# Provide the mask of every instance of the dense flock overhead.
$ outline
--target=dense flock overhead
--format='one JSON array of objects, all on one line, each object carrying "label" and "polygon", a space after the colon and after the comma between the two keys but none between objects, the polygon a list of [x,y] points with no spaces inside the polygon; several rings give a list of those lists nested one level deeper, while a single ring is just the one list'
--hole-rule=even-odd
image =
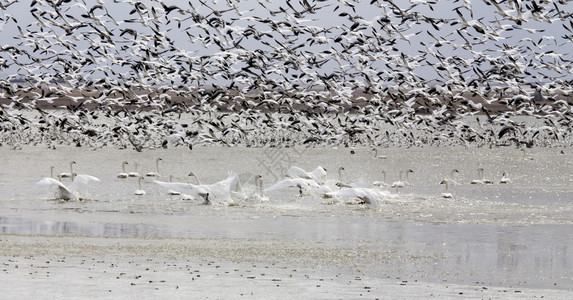
[{"label": "dense flock overhead", "polygon": [[210,143],[229,145],[265,146],[308,145],[349,145],[404,146],[441,145],[491,146],[503,145],[570,146],[573,142],[573,74],[573,4],[563,1],[349,1],[210,1],[180,1],[0,0],[0,144],[16,148],[26,144],[47,145],[52,148],[65,143],[97,148],[107,145],[143,150],[149,148]]}]

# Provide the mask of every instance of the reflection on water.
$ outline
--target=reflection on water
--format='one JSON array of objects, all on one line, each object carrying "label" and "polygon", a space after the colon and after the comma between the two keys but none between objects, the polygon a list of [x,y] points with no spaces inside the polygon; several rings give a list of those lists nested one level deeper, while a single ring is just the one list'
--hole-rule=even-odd
[{"label": "reflection on water", "polygon": [[573,278],[570,273],[573,268],[573,252],[571,248],[573,233],[567,225],[511,226],[498,226],[474,224],[427,224],[409,221],[401,222],[390,222],[372,218],[367,222],[362,222],[363,216],[321,216],[317,217],[265,216],[242,219],[237,215],[228,218],[213,220],[212,216],[195,215],[192,219],[173,215],[174,222],[165,222],[169,217],[154,217],[146,223],[137,222],[142,216],[127,218],[127,222],[107,222],[98,223],[37,220],[20,217],[0,217],[0,232],[4,234],[19,234],[73,236],[92,236],[138,238],[194,238],[287,240],[292,239],[307,241],[313,247],[328,247],[332,243],[341,248],[372,249],[417,255],[421,260],[415,263],[395,262],[391,267],[395,272],[435,281],[444,280],[474,284],[482,282],[492,285],[505,285],[509,282],[527,287],[573,289]]}]

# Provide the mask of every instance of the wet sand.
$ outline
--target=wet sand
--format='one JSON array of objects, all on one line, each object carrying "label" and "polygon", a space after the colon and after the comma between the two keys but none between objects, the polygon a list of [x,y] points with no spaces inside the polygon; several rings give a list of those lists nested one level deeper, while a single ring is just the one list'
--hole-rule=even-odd
[{"label": "wet sand", "polygon": [[399,278],[370,272],[381,264],[399,263],[403,264],[418,263],[426,259],[422,253],[394,253],[390,251],[362,251],[360,246],[353,248],[339,248],[335,246],[290,240],[253,241],[246,239],[158,239],[22,236],[2,235],[0,239],[2,246],[0,256],[3,262],[0,271],[1,286],[0,293],[7,298],[56,298],[60,299],[109,298],[135,299],[191,297],[205,299],[233,299],[242,297],[264,299],[274,298],[287,299],[299,298],[328,299],[338,298],[351,299],[365,298],[396,299],[428,297],[453,298],[527,298],[564,299],[572,296],[571,291],[557,290],[531,289],[518,286],[501,287],[482,285],[478,282],[473,285],[461,285],[447,282],[431,283],[421,281],[414,277]]}]

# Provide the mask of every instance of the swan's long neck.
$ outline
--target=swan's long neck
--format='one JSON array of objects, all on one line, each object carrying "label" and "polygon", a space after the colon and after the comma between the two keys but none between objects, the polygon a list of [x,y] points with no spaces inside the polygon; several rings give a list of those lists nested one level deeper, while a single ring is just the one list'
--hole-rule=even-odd
[{"label": "swan's long neck", "polygon": [[450,176],[453,180],[454,177],[454,174],[456,170],[452,170]]},{"label": "swan's long neck", "polygon": [[138,184],[139,190],[142,190],[141,181],[141,177],[142,179],[141,175],[138,179]]},{"label": "swan's long neck", "polygon": [[382,171],[383,175],[383,182],[386,183],[386,172],[384,171]]},{"label": "swan's long neck", "polygon": [[125,170],[125,166],[127,163],[128,162],[124,161],[122,163],[122,172],[125,173],[126,171]]},{"label": "swan's long neck", "polygon": [[158,174],[159,172],[159,159],[157,159],[156,162],[156,168]]},{"label": "swan's long neck", "polygon": [[399,180],[402,181],[402,176],[403,172],[401,169],[399,175]]},{"label": "swan's long neck", "polygon": [[54,174],[53,171],[54,173],[54,168],[56,167],[52,166],[50,168],[51,174],[51,178],[54,178]]},{"label": "swan's long neck", "polygon": [[340,168],[339,167],[338,173],[339,177],[339,181],[342,182],[342,170],[344,169]]},{"label": "swan's long neck", "polygon": [[444,180],[445,187],[445,191],[447,194],[448,190],[448,181],[446,180]]}]

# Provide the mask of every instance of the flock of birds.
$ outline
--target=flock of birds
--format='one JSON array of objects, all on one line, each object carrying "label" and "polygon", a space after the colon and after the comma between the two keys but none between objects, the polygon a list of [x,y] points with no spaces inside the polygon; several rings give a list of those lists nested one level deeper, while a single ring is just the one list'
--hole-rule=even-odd
[{"label": "flock of birds", "polygon": [[[396,201],[400,189],[411,186],[409,174],[414,173],[412,169],[400,170],[399,179],[390,184],[386,183],[386,172],[382,171],[383,181],[367,182],[346,182],[343,178],[344,167],[338,167],[338,180],[328,180],[326,168],[319,166],[310,172],[293,165],[284,172],[284,178],[265,188],[262,175],[241,174],[241,175],[231,174],[223,180],[210,184],[202,184],[198,177],[193,172],[189,173],[188,178],[194,177],[197,183],[185,182],[173,182],[173,176],[169,175],[169,181],[160,181],[159,164],[160,158],[156,158],[157,170],[140,175],[137,171],[137,163],[135,171],[130,172],[126,171],[127,160],[122,162],[122,172],[116,175],[119,181],[132,177],[137,178],[138,187],[133,194],[139,196],[147,194],[142,187],[142,180],[148,178],[153,183],[164,189],[165,193],[172,196],[180,196],[182,200],[200,200],[207,205],[214,203],[232,206],[239,205],[245,201],[254,202],[269,202],[269,195],[274,197],[279,193],[294,196],[288,191],[295,191],[294,195],[319,197],[329,199],[327,203],[365,204],[375,206],[380,202]],[[53,174],[54,166],[51,167],[51,177],[43,178],[35,184],[38,191],[52,193],[55,200],[70,201],[90,200],[87,195],[87,186],[95,182],[100,182],[99,178],[84,174],[77,174],[72,170],[76,161],[71,161],[69,173]],[[445,184],[445,190],[440,196],[444,198],[454,198],[448,190],[449,185],[461,185],[461,181],[455,177],[459,172],[456,168],[438,184]],[[476,185],[495,184],[484,176],[484,168],[478,168],[478,178],[469,183]],[[507,184],[512,182],[505,170],[498,184]],[[65,178],[69,178],[71,183],[66,186],[64,182]],[[395,188],[395,192],[390,191]]]},{"label": "flock of birds", "polygon": [[506,146],[571,146],[573,138],[572,75],[573,10],[569,1],[482,1],[478,10],[471,1],[327,1],[289,0],[279,3],[268,1],[176,1],[160,0],[146,1],[34,0],[30,1],[2,0],[0,4],[0,75],[0,144],[18,150],[24,145],[44,145],[53,149],[65,144],[97,149],[108,146],[141,150],[181,145],[208,144],[259,146],[319,145],[421,146],[425,145]]}]

